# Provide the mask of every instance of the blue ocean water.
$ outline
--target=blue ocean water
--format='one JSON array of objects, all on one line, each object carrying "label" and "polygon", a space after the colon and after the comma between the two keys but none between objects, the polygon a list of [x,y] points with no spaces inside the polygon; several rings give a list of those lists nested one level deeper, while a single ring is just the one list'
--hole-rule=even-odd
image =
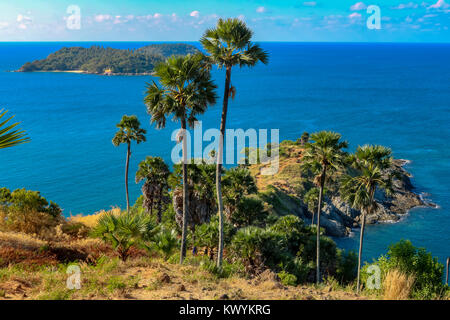
[{"label": "blue ocean water", "polygon": [[[367,143],[387,145],[393,149],[395,157],[411,160],[407,168],[414,176],[413,182],[419,192],[428,193],[428,198],[439,205],[439,209],[416,208],[400,223],[369,226],[366,233],[364,259],[369,260],[385,252],[388,245],[403,238],[428,249],[442,261],[450,254],[450,126],[450,44],[355,44],[261,43],[270,54],[269,66],[258,66],[253,69],[233,69],[232,82],[237,89],[236,98],[230,103],[228,128],[280,128],[280,139],[296,139],[303,131],[332,130],[339,132],[350,142],[351,148]],[[82,213],[87,214],[116,205],[125,207],[124,182],[125,146],[115,148],[110,142],[116,130],[115,125],[123,114],[136,114],[148,131],[146,143],[132,146],[130,170],[130,189],[132,201],[138,197],[141,188],[132,181],[138,164],[146,155],[163,156],[168,162],[173,144],[170,140],[172,130],[178,128],[178,124],[169,122],[166,130],[156,130],[150,126],[143,101],[146,82],[151,81],[149,76],[106,76],[60,73],[13,73],[4,71],[17,69],[25,62],[42,58],[64,46],[89,46],[95,43],[0,43],[0,107],[9,109],[32,139],[31,143],[1,151],[0,172],[0,186],[38,190],[46,197],[62,205],[65,215]],[[221,109],[218,104],[201,117],[204,129],[218,126]],[[138,48],[147,43],[112,42],[96,44],[118,48]],[[358,232],[354,237],[337,240],[339,245],[346,248],[356,248],[358,244]],[[223,71],[213,70],[221,95],[224,77]]]}]

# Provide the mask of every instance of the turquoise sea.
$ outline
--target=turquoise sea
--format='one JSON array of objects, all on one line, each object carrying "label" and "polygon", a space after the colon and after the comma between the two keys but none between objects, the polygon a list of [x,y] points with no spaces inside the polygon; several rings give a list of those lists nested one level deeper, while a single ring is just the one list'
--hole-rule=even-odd
[{"label": "turquoise sea", "polygon": [[[236,97],[229,107],[228,128],[280,128],[280,139],[296,139],[302,132],[326,129],[340,132],[350,143],[350,148],[367,143],[387,145],[393,149],[395,157],[411,160],[407,168],[413,175],[413,183],[419,192],[438,205],[440,209],[414,208],[407,217],[398,223],[369,226],[365,239],[364,260],[370,260],[385,252],[388,245],[403,238],[411,240],[415,245],[425,247],[443,262],[450,252],[450,44],[415,44],[277,43],[261,43],[270,54],[270,64],[252,69],[233,70],[232,83],[237,89]],[[138,146],[133,145],[130,169],[130,188],[132,201],[138,197],[141,187],[133,183],[133,176],[138,164],[146,155],[161,156],[169,161],[173,143],[169,140],[173,129],[178,128],[178,123],[169,123],[166,130],[156,130],[150,126],[143,101],[146,82],[151,81],[150,76],[104,76],[62,73],[13,73],[4,71],[17,69],[25,62],[42,58],[65,46],[89,46],[94,44],[119,48],[136,48],[147,44],[122,42],[100,43],[0,43],[0,107],[9,109],[32,139],[31,143],[1,151],[0,172],[0,186],[38,190],[46,197],[61,205],[66,216],[73,214],[87,214],[116,205],[124,207],[125,201],[123,181],[126,147],[115,148],[110,142],[116,130],[115,125],[123,114],[136,114],[148,131],[147,142]],[[221,109],[218,104],[201,117],[204,129],[218,127]],[[354,237],[336,240],[344,248],[357,248],[358,234],[356,230]],[[223,71],[213,70],[221,95],[224,77]]]}]

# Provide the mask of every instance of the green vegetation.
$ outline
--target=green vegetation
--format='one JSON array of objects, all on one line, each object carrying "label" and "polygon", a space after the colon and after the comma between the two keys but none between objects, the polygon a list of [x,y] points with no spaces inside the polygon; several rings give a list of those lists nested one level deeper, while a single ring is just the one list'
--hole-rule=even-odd
[{"label": "green vegetation", "polygon": [[344,160],[345,154],[342,150],[348,147],[347,142],[340,141],[341,135],[334,132],[322,131],[317,133],[313,133],[310,138],[314,141],[306,145],[305,151],[303,157],[303,165],[306,170],[312,172],[315,177],[315,181],[319,188],[317,211],[317,222],[316,227],[317,245],[316,280],[317,284],[321,281],[320,272],[320,217],[322,209],[322,205],[324,189],[327,177],[332,172],[338,171],[342,168],[342,164]]},{"label": "green vegetation", "polygon": [[145,135],[147,130],[140,128],[140,123],[135,115],[130,116],[124,115],[119,123],[115,126],[119,128],[119,129],[112,140],[113,145],[117,147],[118,146],[123,143],[127,144],[127,151],[125,173],[125,186],[126,194],[127,210],[129,213],[130,206],[129,202],[128,181],[129,160],[131,155],[131,142],[134,141],[138,144],[146,141]]},{"label": "green vegetation", "polygon": [[[234,97],[236,90],[231,84],[231,71],[234,66],[253,66],[260,62],[267,64],[268,54],[251,41],[253,32],[239,19],[218,20],[217,27],[206,31],[200,41],[210,56],[205,56],[189,45],[152,45],[134,51],[95,47],[86,48],[65,48],[43,60],[27,64],[20,71],[51,70],[83,70],[102,74],[108,68],[113,72],[140,73],[154,69],[159,81],[148,84],[144,101],[152,123],[163,129],[169,116],[181,125],[178,141],[182,143],[182,160],[171,170],[161,157],[148,156],[141,162],[135,176],[136,183],[143,181],[142,194],[131,208],[128,191],[128,173],[132,141],[145,142],[145,132],[136,116],[123,116],[112,141],[115,146],[127,144],[125,175],[127,210],[123,212],[119,208],[97,214],[86,224],[81,217],[74,222],[63,218],[59,205],[45,199],[37,191],[0,189],[0,230],[25,232],[34,236],[5,236],[0,232],[0,279],[12,279],[19,274],[39,273],[39,299],[68,299],[88,295],[107,297],[124,295],[127,290],[140,290],[141,297],[149,297],[142,292],[155,292],[172,282],[175,262],[179,278],[193,286],[201,282],[202,294],[223,278],[244,278],[256,286],[274,291],[313,282],[320,288],[326,285],[335,288],[356,286],[358,292],[371,276],[371,265],[361,266],[365,219],[376,208],[375,191],[383,189],[389,197],[395,173],[390,149],[380,146],[359,146],[354,154],[343,152],[348,146],[339,133],[325,131],[309,134],[304,132],[298,141],[284,141],[277,145],[269,144],[264,148],[270,152],[279,151],[281,166],[277,181],[272,177],[258,177],[261,164],[256,149],[245,148],[246,162],[235,168],[225,169],[219,160],[215,165],[205,161],[187,161],[186,131],[217,100],[216,87],[209,74],[213,63],[226,71],[220,131],[225,132],[229,96]],[[374,262],[381,270],[383,297],[430,299],[445,297],[449,287],[442,284],[443,266],[424,249],[415,248],[408,240],[390,246],[388,253]],[[320,223],[325,190],[338,194],[352,207],[361,211],[361,230],[359,254],[338,249],[335,242],[325,235]],[[60,282],[69,261],[82,264],[85,279],[80,294],[61,286]],[[28,141],[22,131],[11,131],[16,124],[0,130],[0,147],[7,147]],[[313,213],[312,224],[308,225],[300,218],[303,204]],[[212,151],[211,158],[223,159],[223,135],[217,153]],[[173,296],[179,298],[186,289],[182,282]],[[146,276],[153,281],[140,287],[140,275]],[[255,156],[259,163],[250,167],[248,159]],[[244,298],[239,290],[233,293],[232,298]],[[0,298],[10,293],[0,286]],[[10,118],[0,124],[0,128],[6,125]],[[57,236],[49,241],[48,234]],[[314,226],[314,211],[318,220]]]},{"label": "green vegetation", "polygon": [[148,112],[151,116],[151,122],[155,124],[157,128],[164,128],[166,123],[166,118],[172,115],[174,120],[180,122],[181,126],[182,151],[183,155],[182,167],[183,173],[183,204],[182,235],[180,261],[182,263],[186,255],[186,250],[188,193],[187,152],[187,143],[184,137],[187,126],[193,126],[197,116],[205,112],[208,106],[214,104],[216,100],[215,85],[211,79],[210,71],[203,56],[200,54],[195,55],[179,56],[173,56],[157,66],[155,73],[159,80],[161,87],[154,81],[148,85],[145,100]]},{"label": "green vegetation", "polygon": [[7,124],[15,117],[13,116],[7,118],[5,117],[8,111],[1,109],[0,112],[0,149],[6,148],[18,145],[24,143],[29,142],[29,138],[28,138],[23,130],[13,130],[20,123]]},{"label": "green vegetation", "polygon": [[[406,240],[402,240],[399,242],[390,246],[387,254],[382,256],[371,264],[366,264],[362,271],[362,279],[364,284],[372,272],[368,269],[373,265],[380,267],[381,273],[382,283],[385,284],[385,280],[387,275],[390,271],[397,270],[406,274],[414,279],[409,298],[420,299],[432,299],[445,297],[445,294],[448,290],[448,286],[444,285],[442,281],[444,274],[444,265],[438,262],[439,261],[423,248],[414,247],[410,241]],[[383,291],[383,287],[378,290]]]},{"label": "green vegetation", "polygon": [[138,184],[141,180],[145,180],[141,190],[144,198],[142,205],[148,214],[152,215],[155,206],[157,210],[157,222],[161,223],[162,219],[163,205],[165,205],[169,202],[168,191],[169,186],[168,181],[170,171],[168,166],[161,157],[154,157],[148,156],[146,159],[140,162],[138,172],[137,170],[135,180]]},{"label": "green vegetation", "polygon": [[393,173],[384,174],[385,171],[393,167],[392,163],[391,150],[382,146],[372,146],[367,145],[357,148],[355,154],[350,156],[349,161],[351,167],[357,171],[352,174],[344,175],[342,183],[342,194],[351,206],[355,208],[361,209],[362,213],[358,265],[357,290],[359,293],[360,287],[360,274],[364,232],[366,214],[370,214],[372,210],[376,209],[375,194],[377,188],[384,189],[387,195],[392,194],[392,187]]},{"label": "green vegetation", "polygon": [[62,222],[62,210],[57,204],[51,201],[49,202],[36,191],[32,191],[24,189],[17,189],[11,192],[8,188],[0,188],[0,229],[30,233],[42,234],[50,228],[54,227]]},{"label": "green vegetation", "polygon": [[200,41],[204,49],[209,53],[208,60],[219,67],[226,69],[225,84],[220,128],[221,136],[219,140],[219,145],[217,157],[216,182],[216,190],[218,202],[219,218],[219,248],[217,266],[220,268],[222,264],[224,247],[223,228],[224,221],[222,192],[221,187],[221,182],[223,150],[223,141],[225,134],[229,97],[235,98],[236,88],[231,85],[231,73],[233,66],[246,67],[253,67],[259,62],[266,64],[268,63],[268,54],[260,48],[260,46],[251,42],[253,33],[242,20],[229,18],[225,20],[219,19],[215,28],[206,31]]},{"label": "green vegetation", "polygon": [[101,74],[107,73],[116,74],[148,74],[152,72],[157,64],[162,62],[168,57],[172,55],[179,55],[194,54],[199,51],[193,46],[186,44],[154,44],[146,46],[136,50],[130,50],[107,48],[97,46],[93,46],[89,48],[79,47],[65,47],[50,55],[45,59],[32,62],[27,62],[18,70],[22,72],[45,71],[83,71],[88,73]]}]

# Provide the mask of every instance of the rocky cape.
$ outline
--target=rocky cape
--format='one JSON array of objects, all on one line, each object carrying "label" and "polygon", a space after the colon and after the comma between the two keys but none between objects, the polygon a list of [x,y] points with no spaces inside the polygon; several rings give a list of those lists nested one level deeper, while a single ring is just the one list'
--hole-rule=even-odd
[{"label": "rocky cape", "polygon": [[[305,183],[300,173],[301,155],[303,148],[293,141],[283,141],[280,145],[280,170],[275,176],[263,176],[259,174],[262,165],[254,165],[250,167],[257,180],[258,187],[264,200],[273,206],[269,209],[279,215],[295,214],[307,223],[311,224],[312,214],[303,200],[304,188]],[[375,197],[378,204],[376,210],[366,217],[366,224],[389,223],[396,222],[408,214],[409,210],[415,207],[424,206],[436,207],[435,204],[424,201],[420,195],[415,192],[415,188],[411,182],[411,174],[403,168],[409,161],[400,159],[394,159],[394,169],[398,174],[398,178],[394,179],[393,186],[393,193],[389,198],[381,190],[377,190]],[[353,228],[360,227],[361,212],[353,208],[342,199],[338,192],[329,191],[325,197],[321,217],[321,227],[325,228],[325,233],[330,236],[339,237],[349,236]]]}]

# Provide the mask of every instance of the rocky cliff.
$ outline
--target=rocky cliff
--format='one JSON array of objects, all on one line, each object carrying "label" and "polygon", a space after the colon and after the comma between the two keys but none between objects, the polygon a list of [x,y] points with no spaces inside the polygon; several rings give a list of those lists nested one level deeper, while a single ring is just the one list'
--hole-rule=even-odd
[{"label": "rocky cliff", "polygon": [[[302,218],[306,223],[311,223],[312,214],[304,202],[303,197],[307,189],[311,187],[311,183],[304,178],[301,173],[301,156],[303,148],[297,142],[289,141],[283,141],[280,145],[280,168],[278,174],[271,176],[263,176],[259,174],[262,165],[254,165],[249,168],[254,174],[263,199],[268,203],[271,211],[279,215],[290,214],[295,214]],[[400,174],[394,181],[394,194],[389,198],[380,189],[376,193],[377,209],[366,217],[366,224],[372,224],[399,221],[411,209],[418,206],[434,206],[433,204],[424,202],[418,194],[414,192],[414,187],[410,180],[411,175],[402,167],[409,162],[407,160],[394,159],[395,170]],[[338,237],[348,236],[353,228],[359,227],[361,211],[352,208],[342,200],[337,189],[331,186],[325,197],[321,218],[321,225],[325,230],[327,235]]]}]

